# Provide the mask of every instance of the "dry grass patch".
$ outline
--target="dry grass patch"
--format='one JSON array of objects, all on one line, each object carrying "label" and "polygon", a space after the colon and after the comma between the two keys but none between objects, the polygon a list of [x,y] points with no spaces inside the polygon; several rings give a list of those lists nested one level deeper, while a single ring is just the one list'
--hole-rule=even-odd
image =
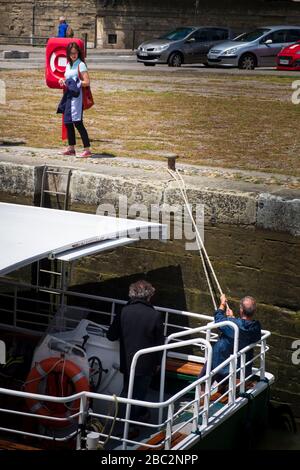
[{"label": "dry grass patch", "polygon": [[[175,152],[189,163],[299,175],[299,159],[300,137],[297,124],[300,117],[300,108],[290,102],[292,80],[284,77],[236,76],[227,75],[215,76],[190,72],[180,75],[166,72],[150,74],[143,72],[92,72],[93,88],[96,106],[85,114],[85,119],[93,144],[93,150],[106,152],[120,156],[158,159],[160,152]],[[1,77],[7,83],[7,106],[1,108],[0,132],[2,136],[25,139],[29,147],[60,147],[61,116],[54,114],[62,92],[48,89],[44,83],[43,71],[38,70],[25,71],[2,71]]]}]

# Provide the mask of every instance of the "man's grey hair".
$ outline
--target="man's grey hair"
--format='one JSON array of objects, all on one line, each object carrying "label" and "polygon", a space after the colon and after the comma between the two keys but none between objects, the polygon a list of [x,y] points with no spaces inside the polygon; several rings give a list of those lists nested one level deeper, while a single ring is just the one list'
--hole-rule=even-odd
[{"label": "man's grey hair", "polygon": [[240,307],[245,315],[248,317],[252,317],[255,314],[256,310],[256,299],[250,296],[246,296],[240,300]]},{"label": "man's grey hair", "polygon": [[64,16],[60,16],[59,19],[59,21],[63,21],[61,22],[65,21],[65,17]]},{"label": "man's grey hair", "polygon": [[148,282],[144,280],[140,280],[130,285],[129,290],[129,297],[132,299],[149,299],[153,296],[155,292],[155,288]]}]

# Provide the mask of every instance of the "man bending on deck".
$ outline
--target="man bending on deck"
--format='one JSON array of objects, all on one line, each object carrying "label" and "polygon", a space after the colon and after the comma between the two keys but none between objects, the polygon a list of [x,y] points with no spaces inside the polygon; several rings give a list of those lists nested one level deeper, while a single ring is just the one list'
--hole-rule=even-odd
[{"label": "man bending on deck", "polygon": [[[239,340],[238,349],[240,350],[247,346],[260,340],[261,336],[261,326],[259,321],[254,319],[256,308],[256,301],[253,297],[247,296],[240,300],[239,318],[235,318],[232,310],[228,308],[226,296],[223,293],[220,298],[220,305],[215,314],[215,323],[226,321],[231,321],[237,325],[239,329]],[[233,353],[234,339],[234,329],[229,326],[224,326],[219,328],[221,333],[220,337],[213,347],[211,370],[215,368],[228,358]],[[229,375],[229,363],[213,376],[213,379],[219,382]],[[252,362],[246,366],[246,378],[252,375]],[[253,359],[253,348],[246,353],[246,363]],[[219,392],[224,393],[229,381],[227,379],[219,388]],[[206,373],[206,363],[198,377],[203,377]],[[238,361],[237,368],[240,364],[240,361]]]}]

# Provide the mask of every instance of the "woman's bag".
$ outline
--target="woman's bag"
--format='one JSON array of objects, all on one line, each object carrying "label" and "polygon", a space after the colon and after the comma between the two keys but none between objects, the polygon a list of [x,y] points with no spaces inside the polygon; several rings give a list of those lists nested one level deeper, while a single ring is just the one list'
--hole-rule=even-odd
[{"label": "woman's bag", "polygon": [[[85,110],[89,109],[94,105],[94,101],[90,86],[86,86],[88,87],[82,87],[82,92],[83,106],[83,110]],[[78,65],[78,75],[81,81],[83,78]]]},{"label": "woman's bag", "polygon": [[82,87],[83,99],[83,110],[86,110],[90,108],[94,105],[94,101],[90,86],[86,87]]}]

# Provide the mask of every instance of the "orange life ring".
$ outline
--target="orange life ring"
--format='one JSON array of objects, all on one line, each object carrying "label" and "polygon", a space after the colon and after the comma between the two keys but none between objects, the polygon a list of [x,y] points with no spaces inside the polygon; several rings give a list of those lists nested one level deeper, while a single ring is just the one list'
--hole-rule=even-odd
[{"label": "orange life ring", "polygon": [[[74,362],[58,357],[52,357],[43,360],[35,365],[31,370],[26,380],[24,390],[29,393],[33,393],[56,396],[66,396],[81,392],[90,390],[88,379],[80,368]],[[80,405],[80,399],[74,400],[71,404],[48,402],[43,402],[27,397],[26,402],[27,407],[32,413],[40,415],[41,417],[50,416],[58,418],[66,418],[60,421],[44,419],[40,421],[47,427],[61,428],[68,426],[72,423],[70,416],[78,412]],[[64,390],[54,390],[54,386],[53,377],[57,385],[59,379],[59,385]]]}]

